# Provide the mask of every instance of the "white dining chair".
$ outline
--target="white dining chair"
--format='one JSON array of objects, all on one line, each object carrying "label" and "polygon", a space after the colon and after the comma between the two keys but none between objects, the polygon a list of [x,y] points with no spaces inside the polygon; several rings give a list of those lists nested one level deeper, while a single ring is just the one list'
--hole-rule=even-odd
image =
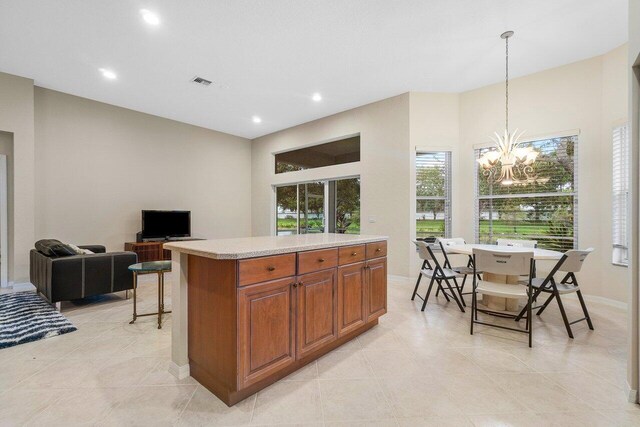
[{"label": "white dining chair", "polygon": [[[473,336],[475,323],[528,334],[530,348],[532,345],[532,329],[531,304],[533,292],[532,281],[534,263],[533,252],[511,252],[477,249],[473,249],[473,264],[475,269],[473,279],[472,307],[470,332]],[[526,310],[526,329],[524,330],[486,322],[478,320],[478,312],[505,318],[511,318],[519,320],[516,315],[507,313],[478,308],[477,293],[504,298],[527,299]],[[491,273],[499,275],[510,275],[515,276],[528,275],[528,283],[526,287],[515,284],[499,283],[482,280],[478,280],[475,273],[480,270],[486,273]]]},{"label": "white dining chair", "polygon": [[[532,281],[532,286],[535,290],[532,299],[534,303],[541,293],[546,293],[550,294],[546,301],[540,306],[532,307],[532,309],[539,308],[535,315],[541,315],[554,298],[556,299],[563,321],[569,337],[573,339],[574,337],[572,332],[571,325],[582,321],[586,321],[590,330],[594,330],[593,324],[589,314],[575,274],[580,271],[586,258],[595,249],[589,248],[585,250],[570,250],[564,253],[562,257],[545,278],[534,278]],[[576,293],[585,317],[569,322],[561,297],[562,294]],[[561,282],[556,282],[554,276],[558,272],[566,273]],[[527,309],[526,307],[518,314],[518,319],[523,317]]]},{"label": "white dining chair", "polygon": [[527,240],[505,239],[497,239],[496,245],[501,246],[509,246],[529,248],[536,248],[538,242],[535,240]]}]

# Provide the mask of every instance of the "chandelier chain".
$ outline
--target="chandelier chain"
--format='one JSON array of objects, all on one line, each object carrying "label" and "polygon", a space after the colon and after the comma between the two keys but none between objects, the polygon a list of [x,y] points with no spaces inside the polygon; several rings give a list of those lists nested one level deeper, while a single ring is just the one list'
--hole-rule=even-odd
[{"label": "chandelier chain", "polygon": [[506,44],[505,79],[505,98],[506,96],[505,103],[505,128],[508,133],[509,129],[509,37],[506,37],[505,40]]}]

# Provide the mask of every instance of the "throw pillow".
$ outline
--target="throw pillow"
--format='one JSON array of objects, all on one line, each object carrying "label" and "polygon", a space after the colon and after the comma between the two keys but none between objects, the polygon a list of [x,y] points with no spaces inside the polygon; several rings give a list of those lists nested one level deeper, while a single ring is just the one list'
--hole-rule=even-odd
[{"label": "throw pillow", "polygon": [[43,239],[36,242],[35,246],[37,250],[47,256],[69,256],[76,255],[76,252],[69,246],[55,239]]},{"label": "throw pillow", "polygon": [[67,244],[75,253],[79,255],[88,254],[92,254],[95,253],[90,250],[81,248],[76,245],[72,244]]}]

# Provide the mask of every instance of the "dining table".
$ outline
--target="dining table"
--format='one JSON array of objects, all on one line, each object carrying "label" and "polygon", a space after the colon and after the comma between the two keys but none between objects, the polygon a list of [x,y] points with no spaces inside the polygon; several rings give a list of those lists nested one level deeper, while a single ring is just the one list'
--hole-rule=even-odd
[{"label": "dining table", "polygon": [[[564,253],[552,250],[519,246],[509,246],[485,244],[462,244],[460,245],[448,245],[443,247],[448,254],[456,254],[472,256],[474,249],[480,249],[510,253],[533,252],[533,257],[535,261],[554,260],[559,260]],[[519,300],[512,298],[506,298],[487,295],[483,295],[483,304],[491,310],[514,312],[518,311],[519,307]],[[516,276],[488,273],[483,273],[483,280],[498,283],[504,283],[518,285],[520,277]]]}]

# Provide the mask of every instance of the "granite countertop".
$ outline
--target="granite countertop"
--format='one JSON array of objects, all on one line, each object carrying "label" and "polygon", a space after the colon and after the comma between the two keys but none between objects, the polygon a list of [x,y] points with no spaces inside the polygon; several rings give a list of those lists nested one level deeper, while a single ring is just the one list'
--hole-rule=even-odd
[{"label": "granite countertop", "polygon": [[368,243],[388,239],[387,236],[336,234],[319,234],[290,235],[286,236],[267,236],[240,238],[205,240],[164,243],[164,249],[194,255],[216,259],[241,259],[311,250]]}]

